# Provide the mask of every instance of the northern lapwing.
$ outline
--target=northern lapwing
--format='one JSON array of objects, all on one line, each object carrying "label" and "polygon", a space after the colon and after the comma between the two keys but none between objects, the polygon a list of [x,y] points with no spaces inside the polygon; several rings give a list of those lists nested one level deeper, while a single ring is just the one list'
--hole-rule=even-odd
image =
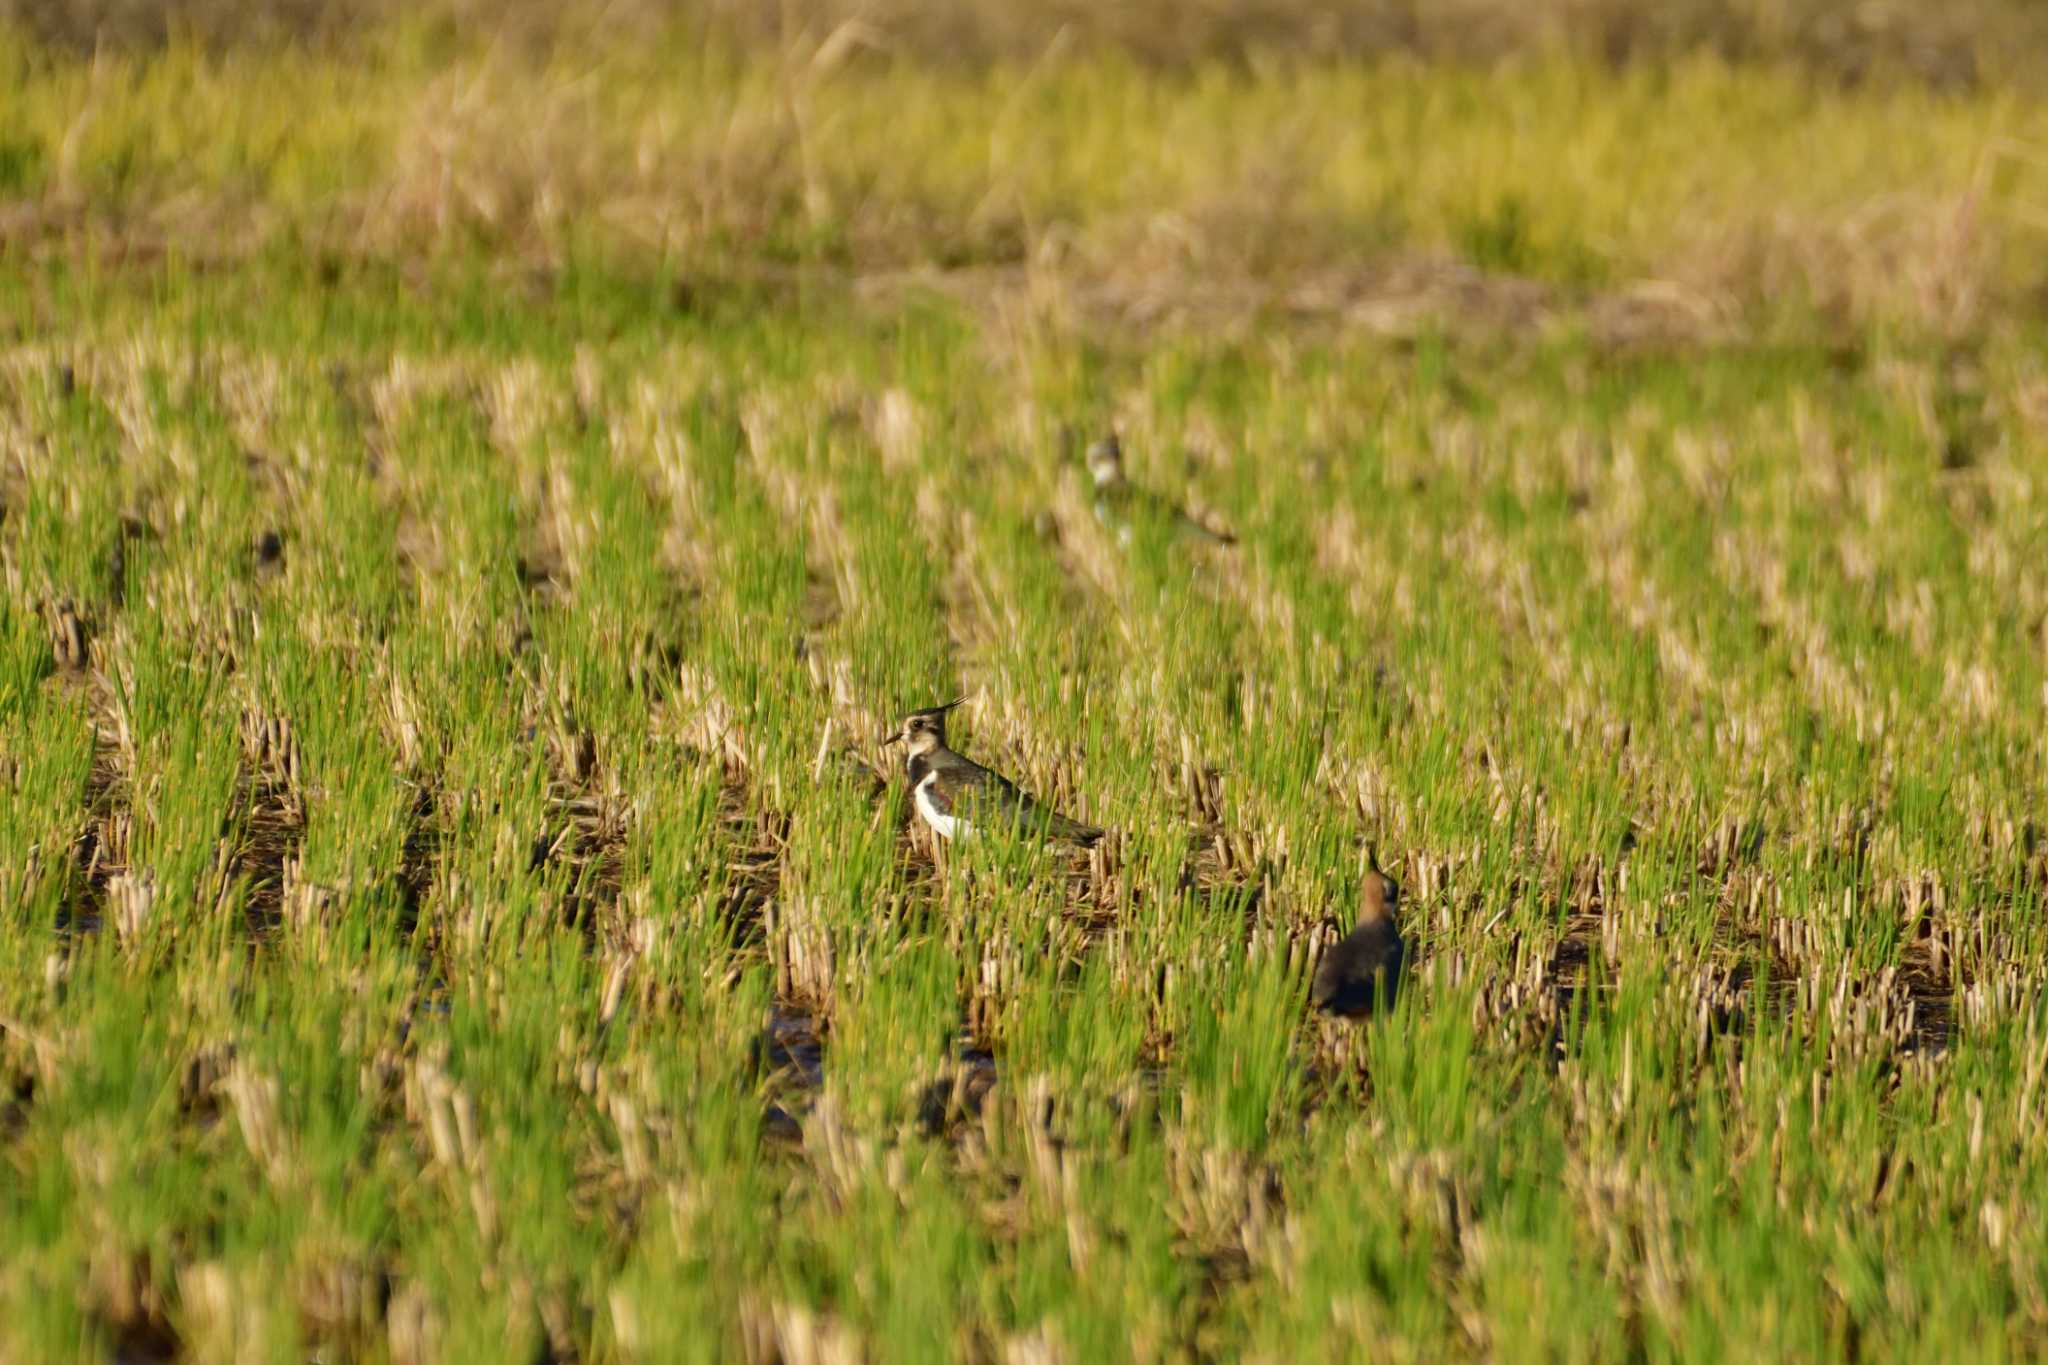
[{"label": "northern lapwing", "polygon": [[1235,542],[1233,534],[1210,527],[1167,498],[1132,483],[1125,472],[1120,438],[1113,432],[1089,445],[1084,458],[1094,485],[1096,518],[1127,548],[1132,542],[1135,524],[1146,520],[1170,526],[1183,537],[1226,546]]},{"label": "northern lapwing", "polygon": [[1312,981],[1311,1004],[1319,1012],[1348,1017],[1364,1016],[1391,1011],[1399,986],[1405,951],[1395,918],[1400,886],[1379,868],[1375,852],[1368,851],[1369,866],[1361,887],[1359,920],[1350,934],[1323,955]]},{"label": "northern lapwing", "polygon": [[952,841],[994,826],[1091,846],[1105,831],[1064,817],[1024,792],[1003,776],[964,757],[947,745],[946,715],[965,698],[910,713],[898,731],[884,740],[885,745],[902,741],[906,746],[906,769],[916,812],[940,838]]}]

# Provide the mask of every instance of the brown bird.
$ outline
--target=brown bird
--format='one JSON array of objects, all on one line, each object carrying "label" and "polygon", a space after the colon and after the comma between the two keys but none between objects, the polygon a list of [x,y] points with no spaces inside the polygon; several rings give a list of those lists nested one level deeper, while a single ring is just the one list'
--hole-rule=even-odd
[{"label": "brown bird", "polygon": [[1395,920],[1400,886],[1379,868],[1375,851],[1368,849],[1369,867],[1361,887],[1359,921],[1349,935],[1323,955],[1312,980],[1311,1003],[1318,1012],[1356,1018],[1391,1011],[1398,990],[1405,949]]}]

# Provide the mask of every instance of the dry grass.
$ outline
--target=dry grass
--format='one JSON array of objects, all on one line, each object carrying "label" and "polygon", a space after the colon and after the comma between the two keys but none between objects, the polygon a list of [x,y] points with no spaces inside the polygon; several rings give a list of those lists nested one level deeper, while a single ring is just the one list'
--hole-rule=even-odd
[{"label": "dry grass", "polygon": [[2048,234],[2048,114],[2028,92],[1938,95],[1917,84],[1816,89],[1791,65],[1727,65],[1712,56],[1617,68],[1558,54],[1481,69],[1293,61],[1158,72],[1110,49],[1058,42],[1033,62],[965,69],[866,41],[857,29],[799,25],[777,45],[706,42],[667,28],[638,48],[587,32],[536,53],[388,27],[366,31],[346,62],[286,50],[71,57],[16,37],[0,41],[13,80],[0,100],[0,237],[13,249],[110,261],[224,264],[274,252],[314,259],[325,278],[367,259],[423,274],[482,250],[508,286],[539,292],[579,262],[661,278],[728,278],[792,287],[849,276],[872,296],[935,289],[1031,326],[1237,328],[1283,321],[1416,334],[1447,326],[1516,332],[1581,330],[1628,345],[1822,327],[1845,339],[1872,326],[1958,337],[2039,311]]},{"label": "dry grass", "polygon": [[899,0],[787,0],[772,7],[724,0],[628,0],[593,11],[536,3],[493,4],[446,0],[425,7],[370,0],[321,5],[307,0],[4,0],[0,17],[47,41],[87,50],[104,47],[143,49],[194,39],[215,48],[308,44],[345,48],[369,31],[400,18],[540,50],[594,31],[637,39],[682,30],[770,50],[826,35],[900,57],[952,65],[1030,64],[1057,50],[1116,54],[1154,69],[1183,69],[1213,62],[1414,60],[1484,64],[1542,53],[1566,53],[1619,66],[1707,54],[1733,61],[1795,65],[1821,81],[1848,85],[1904,79],[1950,90],[2025,83],[2048,55],[2048,20],[2023,0],[1965,0],[1942,6],[1858,3],[1854,0],[1673,0],[1667,4],[1632,0],[1461,0],[1421,7],[1403,0],[1215,0],[1195,5],[1088,5],[1069,0],[1020,7],[983,0],[934,6]]}]

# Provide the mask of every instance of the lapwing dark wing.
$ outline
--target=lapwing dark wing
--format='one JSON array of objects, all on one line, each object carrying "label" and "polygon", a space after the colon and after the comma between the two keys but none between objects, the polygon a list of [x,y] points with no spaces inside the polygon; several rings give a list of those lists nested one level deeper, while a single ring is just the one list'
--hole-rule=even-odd
[{"label": "lapwing dark wing", "polygon": [[1096,518],[1127,547],[1132,541],[1134,526],[1146,521],[1171,526],[1180,536],[1221,545],[1235,544],[1235,536],[1205,524],[1168,498],[1130,482],[1125,470],[1121,442],[1114,432],[1092,443],[1086,451],[1086,464],[1094,484]]},{"label": "lapwing dark wing", "polygon": [[946,716],[961,700],[912,712],[886,743],[903,742],[906,746],[906,771],[917,813],[939,837],[950,840],[994,827],[1090,845],[1102,838],[1103,830],[1065,817],[1022,790],[1004,776],[970,760],[947,745]]},{"label": "lapwing dark wing", "polygon": [[1356,1018],[1391,1011],[1399,986],[1406,949],[1395,920],[1400,887],[1378,867],[1376,854],[1371,854],[1369,868],[1361,886],[1359,920],[1350,934],[1323,955],[1312,981],[1311,1004],[1322,1013]]}]

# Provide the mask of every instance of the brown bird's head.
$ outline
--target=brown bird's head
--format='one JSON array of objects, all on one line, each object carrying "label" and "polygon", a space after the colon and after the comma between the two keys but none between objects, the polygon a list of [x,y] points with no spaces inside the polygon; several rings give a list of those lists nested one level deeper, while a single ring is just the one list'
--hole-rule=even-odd
[{"label": "brown bird's head", "polygon": [[1378,864],[1376,848],[1368,846],[1368,867],[1361,884],[1359,923],[1392,921],[1397,914],[1400,891],[1399,884],[1384,872]]},{"label": "brown bird's head", "polygon": [[1090,444],[1085,455],[1087,467],[1097,487],[1105,487],[1122,482],[1124,478],[1121,445],[1117,435],[1112,432]]},{"label": "brown bird's head", "polygon": [[910,755],[926,754],[947,745],[946,714],[966,701],[964,697],[942,705],[910,712],[897,732],[884,739],[883,744],[904,743]]}]

